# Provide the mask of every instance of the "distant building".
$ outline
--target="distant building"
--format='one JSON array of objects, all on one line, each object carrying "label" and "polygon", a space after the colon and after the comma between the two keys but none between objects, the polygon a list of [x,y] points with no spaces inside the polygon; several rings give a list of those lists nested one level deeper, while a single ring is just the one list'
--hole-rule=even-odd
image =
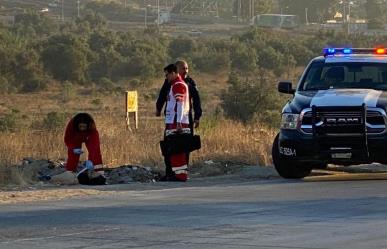
[{"label": "distant building", "polygon": [[202,32],[197,30],[190,30],[192,31],[187,31],[188,35],[192,36],[193,37],[198,37],[202,35]]},{"label": "distant building", "polygon": [[160,22],[157,24],[162,24],[169,23],[171,20],[171,15],[170,11],[160,10],[159,12],[159,16],[158,20],[156,19],[156,23],[157,21]]},{"label": "distant building", "polygon": [[[347,23],[343,23],[342,21],[338,21],[333,19],[331,20],[327,20],[325,23],[321,24],[321,28],[325,29],[338,30],[346,30],[351,33],[356,32],[366,32],[368,28],[368,24],[367,24],[366,20],[362,19],[354,19]],[[349,26],[349,27],[347,26],[348,24]]]},{"label": "distant building", "polygon": [[290,29],[292,28],[296,28],[300,25],[300,21],[298,16],[296,15],[292,15],[272,14],[262,14],[255,16],[253,19],[253,24],[261,27],[274,28],[286,28]]}]

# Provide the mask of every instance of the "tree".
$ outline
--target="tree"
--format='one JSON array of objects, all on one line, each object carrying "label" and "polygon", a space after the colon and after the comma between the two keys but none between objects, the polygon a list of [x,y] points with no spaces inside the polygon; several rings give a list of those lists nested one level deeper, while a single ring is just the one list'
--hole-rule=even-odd
[{"label": "tree", "polygon": [[77,19],[76,24],[78,25],[83,23],[89,26],[91,30],[99,30],[106,29],[107,27],[107,22],[106,20],[101,14],[93,12],[94,11],[88,10],[87,10],[84,15],[80,18]]},{"label": "tree", "polygon": [[191,60],[194,68],[200,71],[205,72],[215,72],[224,70],[228,70],[230,66],[230,42],[226,40],[210,38],[211,39],[202,39],[197,42],[197,47],[194,53],[189,55],[188,57],[185,57],[185,59]]},{"label": "tree", "polygon": [[196,41],[191,38],[187,37],[179,37],[177,38],[172,40],[168,47],[170,57],[174,59],[181,57],[186,57],[186,56],[191,54],[195,51],[196,47]]},{"label": "tree", "polygon": [[50,18],[35,11],[30,10],[22,14],[15,15],[15,21],[13,29],[20,35],[27,37],[33,35],[47,35],[58,30],[58,25],[52,20]]},{"label": "tree", "polygon": [[38,54],[35,50],[31,49],[26,49],[26,50],[19,52],[16,58],[16,62],[15,73],[17,82],[21,86],[21,90],[25,92],[33,92],[42,90],[46,88],[45,76],[43,68],[40,62],[40,58]]},{"label": "tree", "polygon": [[116,41],[116,36],[113,32],[105,30],[97,30],[92,33],[91,34],[88,42],[89,44],[90,49],[96,52],[98,52],[104,50],[108,50],[114,48],[116,44],[117,40]]},{"label": "tree", "polygon": [[88,56],[90,52],[87,44],[85,40],[74,36],[70,34],[63,34],[50,37],[46,43],[42,52],[42,59],[44,66],[51,74],[55,79],[63,81],[69,80],[82,83],[85,82],[88,76],[87,71],[89,65]]},{"label": "tree", "polygon": [[256,50],[245,44],[241,43],[235,43],[232,48],[230,56],[231,56],[231,68],[242,72],[252,72],[255,70],[257,63],[258,57],[256,53]]},{"label": "tree", "polygon": [[229,77],[229,88],[221,95],[221,105],[226,116],[227,117],[245,122],[247,122],[255,118],[259,118],[260,120],[267,121],[272,120],[272,118],[265,117],[267,111],[274,110],[279,110],[283,104],[283,100],[281,100],[279,95],[269,81],[272,77],[266,70],[258,69],[254,72],[254,77],[243,77],[243,75],[232,71]]},{"label": "tree", "polygon": [[124,58],[116,51],[112,47],[108,47],[99,51],[93,59],[93,61],[90,65],[89,69],[89,73],[90,77],[94,80],[98,80],[103,77],[111,79],[117,79],[124,75],[114,73],[120,69],[125,62]]}]

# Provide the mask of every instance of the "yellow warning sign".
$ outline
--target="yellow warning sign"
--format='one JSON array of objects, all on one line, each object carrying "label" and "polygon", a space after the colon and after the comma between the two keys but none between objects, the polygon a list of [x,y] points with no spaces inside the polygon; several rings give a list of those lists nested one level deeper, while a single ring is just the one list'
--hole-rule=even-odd
[{"label": "yellow warning sign", "polygon": [[130,119],[131,113],[133,113],[135,125],[135,128],[138,129],[138,95],[137,91],[126,91],[126,121],[128,130],[132,130],[130,128]]},{"label": "yellow warning sign", "polygon": [[138,98],[137,91],[127,91],[127,112],[137,112],[138,110]]}]

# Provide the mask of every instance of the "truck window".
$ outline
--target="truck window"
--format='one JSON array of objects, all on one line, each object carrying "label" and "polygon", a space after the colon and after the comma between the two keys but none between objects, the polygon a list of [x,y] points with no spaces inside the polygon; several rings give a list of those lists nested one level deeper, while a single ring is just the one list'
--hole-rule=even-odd
[{"label": "truck window", "polygon": [[315,63],[311,64],[301,84],[300,89],[305,91],[312,90],[324,90],[332,88],[363,88],[381,90],[387,90],[387,63],[352,62],[354,63]]}]

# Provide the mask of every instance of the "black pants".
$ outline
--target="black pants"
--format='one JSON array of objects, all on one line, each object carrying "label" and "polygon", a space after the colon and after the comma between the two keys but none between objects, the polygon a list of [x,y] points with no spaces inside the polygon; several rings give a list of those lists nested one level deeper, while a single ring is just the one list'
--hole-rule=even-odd
[{"label": "black pants", "polygon": [[170,158],[167,156],[164,157],[165,167],[165,175],[168,176],[174,176],[174,171],[173,173],[172,167],[170,162]]}]

